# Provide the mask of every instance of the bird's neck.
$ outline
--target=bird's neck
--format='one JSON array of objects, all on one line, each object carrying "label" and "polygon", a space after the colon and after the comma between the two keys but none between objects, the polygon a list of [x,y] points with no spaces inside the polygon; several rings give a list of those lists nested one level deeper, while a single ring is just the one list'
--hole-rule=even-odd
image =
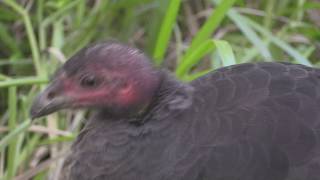
[{"label": "bird's neck", "polygon": [[[138,175],[146,179],[150,179],[148,172],[162,173],[157,170],[162,159],[169,159],[166,152],[176,148],[172,144],[179,136],[177,132],[182,133],[181,129],[186,126],[183,118],[176,117],[184,111],[188,109],[192,102],[192,92],[193,88],[174,79],[167,74],[165,74],[154,98],[143,114],[129,119],[125,118],[119,119],[113,119],[106,116],[103,111],[100,112],[89,121],[81,132],[73,146],[73,159],[83,159],[79,164],[75,163],[71,169],[71,174],[74,173],[75,178],[78,172],[77,169],[87,168],[89,170],[102,169],[99,173],[106,174],[112,179],[119,179],[120,176],[123,179],[133,179],[128,173],[123,171],[123,169],[139,169],[135,172],[145,172]],[[95,158],[97,154],[104,158]],[[169,164],[174,164],[174,160],[170,160]],[[148,157],[154,157],[152,161]],[[115,167],[122,167],[117,169]],[[160,151],[156,151],[162,148]]]},{"label": "bird's neck", "polygon": [[165,70],[160,71],[161,78],[158,89],[156,91],[149,104],[146,105],[139,113],[134,116],[130,118],[130,122],[138,125],[142,125],[150,120],[157,120],[157,121],[161,120],[166,119],[167,115],[171,116],[181,110],[187,108],[191,104],[193,88],[191,86],[182,83],[177,80]]},{"label": "bird's neck", "polygon": [[110,114],[107,110],[101,109],[97,114],[105,121],[120,121],[124,123],[134,124],[132,125],[140,126],[150,121],[161,121],[169,118],[168,116],[172,117],[179,114],[183,110],[187,109],[191,104],[193,100],[193,87],[188,84],[181,83],[176,79],[168,72],[164,70],[159,71],[160,79],[159,85],[154,94],[148,103],[143,106],[135,113],[124,117],[118,116],[114,116],[114,114]]}]

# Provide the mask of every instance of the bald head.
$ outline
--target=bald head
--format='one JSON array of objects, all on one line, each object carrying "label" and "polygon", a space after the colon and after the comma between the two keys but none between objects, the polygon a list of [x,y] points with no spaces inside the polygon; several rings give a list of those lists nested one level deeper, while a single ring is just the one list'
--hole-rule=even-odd
[{"label": "bald head", "polygon": [[[138,49],[118,43],[110,42],[106,42],[89,46],[81,50],[69,59],[57,72],[52,82],[47,89],[39,96],[34,114],[44,115],[53,112],[62,108],[76,108],[80,107],[89,108],[93,107],[106,109],[112,113],[118,114],[129,115],[137,113],[147,106],[151,101],[159,86],[160,82],[160,72],[154,68],[146,55]],[[42,109],[50,109],[48,110],[42,110],[46,113],[36,113]],[[50,108],[47,104],[50,103],[53,108]]]}]

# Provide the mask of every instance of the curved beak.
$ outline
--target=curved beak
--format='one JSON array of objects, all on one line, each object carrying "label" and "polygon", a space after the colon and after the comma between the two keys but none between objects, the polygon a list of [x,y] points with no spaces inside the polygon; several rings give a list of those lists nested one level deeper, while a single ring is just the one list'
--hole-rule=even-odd
[{"label": "curved beak", "polygon": [[70,98],[66,97],[61,93],[62,89],[60,83],[56,81],[54,81],[42,92],[38,95],[34,101],[30,110],[30,114],[32,119],[33,119],[47,115],[67,107],[70,103]]}]

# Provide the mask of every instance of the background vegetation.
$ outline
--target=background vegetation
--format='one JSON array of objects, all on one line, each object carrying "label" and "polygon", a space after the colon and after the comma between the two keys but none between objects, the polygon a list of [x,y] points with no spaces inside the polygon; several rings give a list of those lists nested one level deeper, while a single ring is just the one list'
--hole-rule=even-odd
[{"label": "background vegetation", "polygon": [[312,0],[179,0],[1,0],[0,5],[0,179],[56,179],[61,169],[64,155],[68,148],[70,143],[76,135],[85,116],[84,112],[66,112],[49,116],[31,123],[28,112],[33,98],[46,84],[50,75],[75,52],[88,44],[113,38],[141,48],[153,59],[155,64],[171,69],[181,80],[189,81],[208,72],[213,69],[232,64],[257,61],[285,61],[304,64],[311,66],[319,66],[320,61],[320,0]]}]

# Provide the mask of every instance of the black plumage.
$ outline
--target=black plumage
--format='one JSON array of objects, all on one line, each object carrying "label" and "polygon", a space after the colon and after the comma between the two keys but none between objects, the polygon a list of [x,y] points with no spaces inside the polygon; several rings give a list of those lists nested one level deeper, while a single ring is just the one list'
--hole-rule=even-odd
[{"label": "black plumage", "polygon": [[88,120],[75,142],[66,163],[62,179],[69,180],[230,180],[320,180],[320,70],[300,65],[285,63],[247,63],[218,69],[190,83],[179,82],[165,71],[154,68],[140,50],[116,43],[102,43],[82,50],[69,60],[57,73],[51,85],[36,99],[31,112],[33,117],[42,116],[63,108],[86,108],[95,109],[97,113]]}]

